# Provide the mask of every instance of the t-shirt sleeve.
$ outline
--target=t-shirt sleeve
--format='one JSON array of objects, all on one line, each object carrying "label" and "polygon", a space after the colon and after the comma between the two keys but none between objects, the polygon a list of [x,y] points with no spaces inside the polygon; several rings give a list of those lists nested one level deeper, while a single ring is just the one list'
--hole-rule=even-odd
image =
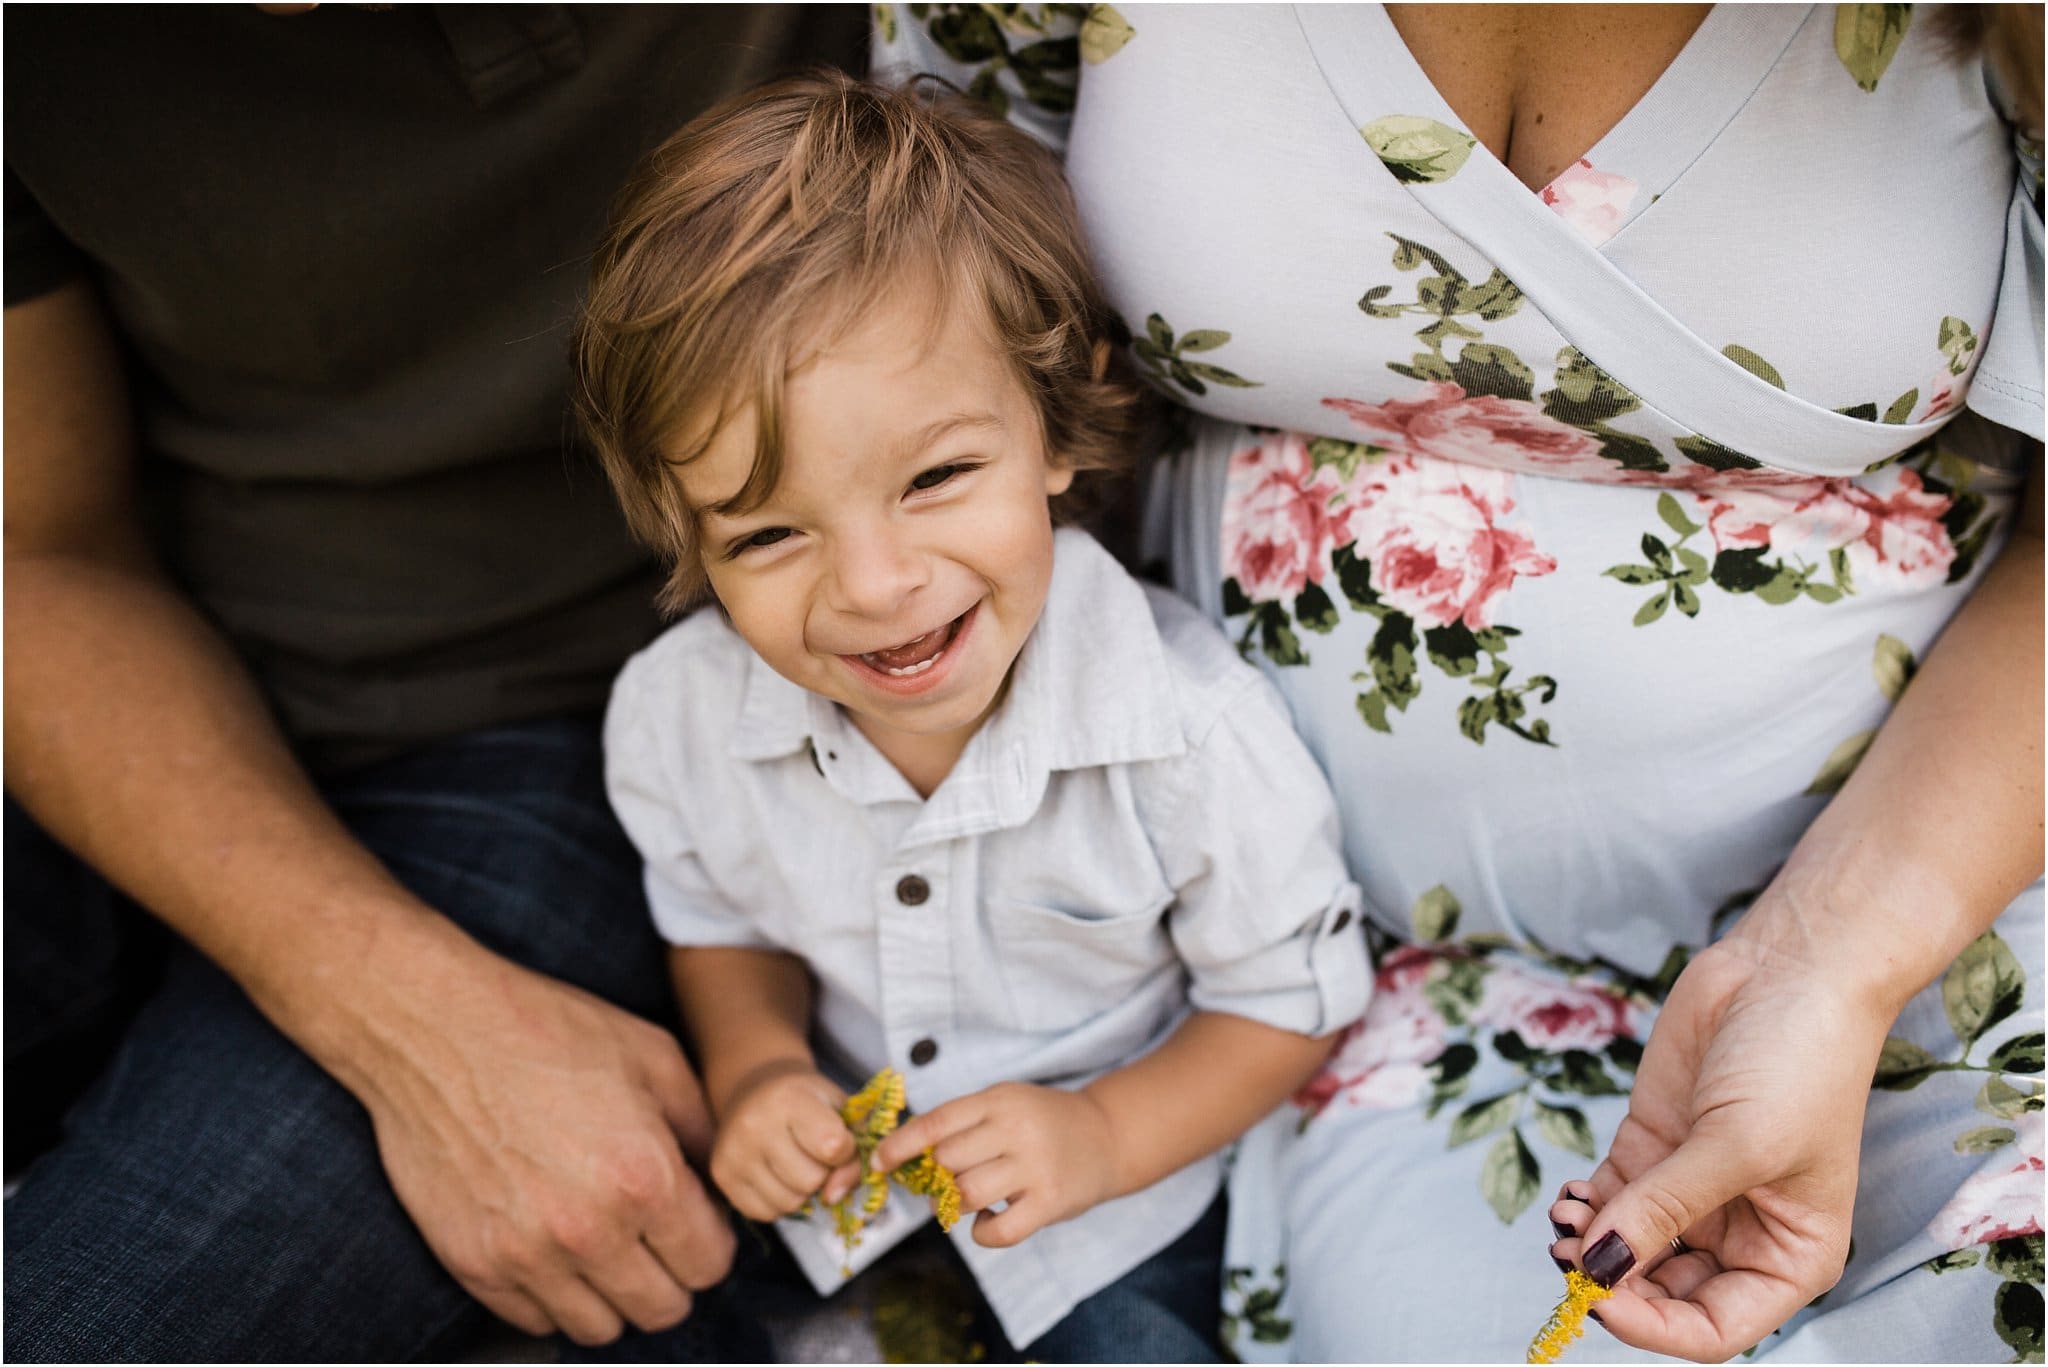
[{"label": "t-shirt sleeve", "polygon": [[1168,920],[1169,933],[1190,976],[1190,1001],[1198,1010],[1232,1013],[1304,1035],[1326,1035],[1362,1017],[1371,991],[1359,890],[1344,868],[1335,803],[1324,775],[1293,730],[1279,695],[1264,678],[1250,679],[1192,753],[1175,761],[1179,790],[1159,827],[1158,854],[1178,897]]},{"label": "t-shirt sleeve", "polygon": [[879,82],[895,86],[922,75],[937,75],[973,98],[981,100],[1055,152],[1064,153],[1084,51],[1100,51],[1115,40],[1109,28],[1123,24],[1110,7],[1061,4],[1024,4],[1003,6],[874,4],[870,73]]},{"label": "t-shirt sleeve", "polygon": [[84,254],[65,237],[10,165],[4,172],[5,255],[5,305],[12,306],[51,292],[87,272],[88,262]]},{"label": "t-shirt sleeve", "polygon": [[[707,869],[692,835],[675,776],[683,771],[676,732],[659,724],[658,701],[665,693],[643,657],[631,662],[614,687],[603,728],[607,794],[618,819],[643,859],[645,892],[656,930],[672,945],[775,948],[745,913],[720,891]],[[671,691],[665,715],[677,713]]]},{"label": "t-shirt sleeve", "polygon": [[1999,292],[1983,355],[1967,396],[1967,406],[1993,421],[2042,441],[2044,434],[2044,368],[2042,144],[2038,139],[2015,133],[2019,170],[2007,218],[2005,259]]}]

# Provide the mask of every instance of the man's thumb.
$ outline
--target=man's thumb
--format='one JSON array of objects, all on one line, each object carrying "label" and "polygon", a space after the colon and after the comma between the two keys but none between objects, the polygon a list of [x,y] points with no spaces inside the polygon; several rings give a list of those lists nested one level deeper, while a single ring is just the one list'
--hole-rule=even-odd
[{"label": "man's thumb", "polygon": [[1609,1198],[1586,1230],[1580,1262],[1588,1277],[1610,1288],[1635,1269],[1648,1264],[1712,1212],[1768,1179],[1742,1147],[1714,1134],[1697,1132],[1663,1160]]}]

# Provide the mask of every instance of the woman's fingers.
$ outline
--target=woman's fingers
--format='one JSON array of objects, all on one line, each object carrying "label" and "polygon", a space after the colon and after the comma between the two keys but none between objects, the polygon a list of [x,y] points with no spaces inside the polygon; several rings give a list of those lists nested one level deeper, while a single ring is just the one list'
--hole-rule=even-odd
[{"label": "woman's fingers", "polygon": [[[1666,1295],[1654,1282],[1638,1280],[1595,1307],[1601,1324],[1625,1343],[1663,1353],[1703,1361],[1723,1361],[1756,1345],[1786,1321],[1804,1304],[1801,1293],[1787,1282],[1752,1270],[1721,1271],[1700,1281],[1686,1297]],[[1636,1294],[1635,1286],[1650,1294]]]},{"label": "woman's fingers", "polygon": [[1586,1245],[1580,1264],[1600,1285],[1612,1287],[1729,1202],[1783,1174],[1770,1169],[1760,1147],[1729,1136],[1722,1128],[1702,1122],[1684,1142],[1658,1163],[1607,1198],[1582,1234]]}]

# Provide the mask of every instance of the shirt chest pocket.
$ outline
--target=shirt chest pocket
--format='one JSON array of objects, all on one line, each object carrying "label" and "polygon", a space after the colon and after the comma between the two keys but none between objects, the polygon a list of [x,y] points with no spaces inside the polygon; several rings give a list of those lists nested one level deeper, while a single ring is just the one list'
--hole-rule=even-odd
[{"label": "shirt chest pocket", "polygon": [[1166,927],[1165,914],[1175,899],[1169,890],[1133,909],[1083,912],[1060,906],[1017,900],[994,899],[990,904],[991,935],[1003,985],[1017,1026],[1030,1032],[1070,1031],[1106,1012],[1131,1005],[1133,998],[1172,991],[1181,969]]}]

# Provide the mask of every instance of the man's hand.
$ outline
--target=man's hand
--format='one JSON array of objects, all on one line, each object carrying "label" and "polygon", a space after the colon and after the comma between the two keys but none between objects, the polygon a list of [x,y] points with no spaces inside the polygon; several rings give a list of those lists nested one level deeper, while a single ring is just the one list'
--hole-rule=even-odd
[{"label": "man's hand", "polygon": [[[956,1099],[908,1121],[879,1145],[872,1159],[877,1169],[892,1170],[931,1147],[937,1161],[955,1173],[963,1211],[978,1211],[972,1237],[986,1247],[1009,1247],[1044,1227],[1074,1217],[1109,1198],[1116,1190],[1116,1147],[1108,1115],[1094,1099],[1082,1093],[1020,1083],[1005,1083]],[[988,1213],[997,1203],[1006,1203],[1001,1213]]]},{"label": "man's hand", "polygon": [[816,1194],[829,1202],[844,1196],[859,1178],[854,1141],[841,1116],[844,1093],[815,1069],[795,1064],[759,1070],[728,1097],[709,1167],[714,1180],[735,1208],[750,1219],[768,1221],[797,1211]]},{"label": "man's hand", "polygon": [[695,1292],[717,1283],[730,1267],[734,1241],[727,1223],[684,1160],[684,1149],[700,1154],[708,1147],[709,1125],[701,1093],[675,1039],[656,1026],[559,981],[535,974],[468,944],[436,977],[394,982],[378,1013],[380,1058],[366,1074],[345,1078],[370,1110],[382,1158],[397,1195],[442,1263],[473,1296],[505,1320],[537,1336],[559,1329],[581,1345],[609,1342],[629,1323],[652,1332],[686,1318]]}]

